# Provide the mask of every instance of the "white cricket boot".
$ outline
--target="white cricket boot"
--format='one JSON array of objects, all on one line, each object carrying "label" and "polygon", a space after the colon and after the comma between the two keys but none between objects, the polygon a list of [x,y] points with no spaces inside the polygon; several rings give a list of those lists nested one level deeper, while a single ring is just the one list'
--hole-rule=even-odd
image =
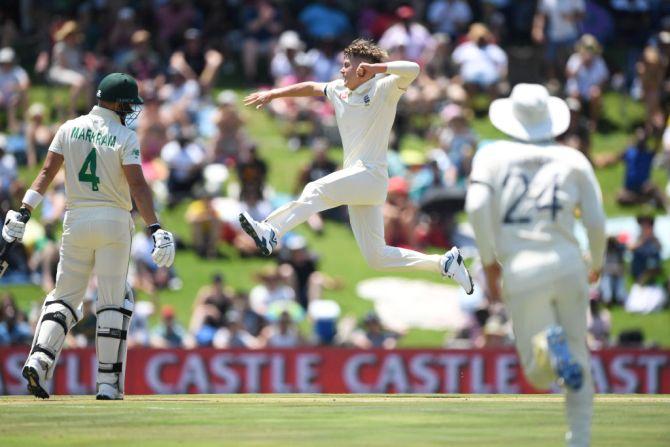
[{"label": "white cricket boot", "polygon": [[458,248],[454,246],[444,254],[440,261],[442,275],[454,280],[463,288],[468,295],[472,294],[474,290],[474,285],[471,277],[465,265],[461,254]]},{"label": "white cricket boot", "polygon": [[277,244],[277,233],[271,225],[265,222],[255,222],[247,212],[242,212],[239,216],[239,220],[242,228],[254,241],[262,254],[266,256],[270,255]]},{"label": "white cricket boot", "polygon": [[96,396],[96,400],[123,400],[123,394],[119,390],[117,384],[100,383],[98,386],[98,391]]},{"label": "white cricket boot", "polygon": [[39,355],[33,354],[27,361],[22,371],[22,376],[29,382],[27,387],[29,392],[36,397],[43,399],[49,398],[49,394],[46,390],[46,381],[47,365],[42,362],[39,358]]}]

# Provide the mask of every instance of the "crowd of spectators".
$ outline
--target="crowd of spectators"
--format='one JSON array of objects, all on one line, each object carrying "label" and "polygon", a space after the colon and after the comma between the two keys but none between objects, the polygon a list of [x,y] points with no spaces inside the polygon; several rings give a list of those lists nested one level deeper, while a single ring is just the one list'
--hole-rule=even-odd
[{"label": "crowd of spectators", "polygon": [[[138,79],[145,108],[133,125],[141,143],[143,169],[160,206],[183,213],[192,234],[177,234],[180,249],[190,248],[202,259],[219,259],[225,243],[245,257],[256,255],[254,243],[240,230],[236,217],[242,209],[258,220],[299,192],[304,185],[338,169],[327,149],[341,145],[331,105],[322,98],[286,98],[271,102],[268,112],[279,125],[289,149],[311,151],[310,162],[298,168],[295,191],[277,191],[267,182],[272,163],[262,157],[250,132],[236,92],[218,87],[269,88],[307,80],[327,82],[339,76],[342,48],[357,36],[375,39],[393,58],[417,61],[423,70],[401,99],[389,150],[389,195],[384,210],[388,243],[408,247],[450,247],[456,238],[457,212],[462,208],[472,156],[486,142],[473,128],[473,119],[484,114],[490,100],[506,94],[515,82],[541,82],[569,103],[573,122],[561,141],[585,153],[599,169],[621,162],[626,166],[618,201],[622,206],[651,204],[662,211],[667,206],[666,191],[651,178],[654,165],[670,170],[670,4],[659,0],[458,0],[281,2],[269,0],[201,0],[32,2],[11,0],[0,8],[0,169],[0,217],[16,205],[27,186],[18,180],[19,166],[38,167],[60,122],[88,111],[94,103],[94,86],[110,71],[126,71]],[[374,314],[360,322],[360,330],[342,334],[311,314],[310,305],[323,301],[323,290],[342,285],[318,269],[318,258],[298,235],[288,235],[275,267],[259,272],[250,291],[230,291],[219,275],[197,295],[188,327],[181,327],[173,309],[159,304],[160,289],[181,289],[183,281],[176,269],[158,269],[150,259],[151,239],[140,231],[133,241],[130,283],[153,298],[136,319],[137,344],[163,346],[282,346],[312,342],[391,347],[397,336],[385,332]],[[57,177],[43,204],[40,221],[32,220],[23,244],[12,250],[6,282],[34,282],[47,291],[53,287],[58,259],[57,231],[65,209],[63,177]],[[642,103],[644,111],[629,147],[614,155],[591,156],[591,134],[618,127],[603,110],[608,92],[618,92],[625,123],[629,99]],[[472,323],[448,343],[454,346],[466,340],[478,347],[509,342],[509,326],[501,308],[491,306],[471,312]],[[653,238],[647,237],[631,246],[635,285],[662,284],[664,276],[659,263],[651,274]],[[623,266],[615,267],[615,239],[598,296],[605,303],[621,301]],[[15,308],[10,297],[4,297],[0,341],[20,335],[30,319]],[[338,208],[310,218],[309,227],[318,235],[324,231],[324,219],[347,222],[346,209]],[[592,317],[604,333],[607,310],[593,306]],[[407,149],[403,142],[416,136],[427,150]],[[307,317],[313,324],[313,332],[301,335],[297,324]],[[148,318],[155,313],[161,325],[150,331]],[[31,85],[43,87],[33,96]]]}]

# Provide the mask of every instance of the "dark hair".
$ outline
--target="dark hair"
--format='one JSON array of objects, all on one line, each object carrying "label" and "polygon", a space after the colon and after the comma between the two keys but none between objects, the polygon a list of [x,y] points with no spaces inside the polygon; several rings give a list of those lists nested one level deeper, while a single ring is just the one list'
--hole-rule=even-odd
[{"label": "dark hair", "polygon": [[366,39],[360,38],[355,40],[348,46],[343,51],[345,57],[350,59],[356,57],[361,59],[366,62],[373,63],[378,63],[382,62],[388,58],[387,52],[382,49],[372,41]]}]

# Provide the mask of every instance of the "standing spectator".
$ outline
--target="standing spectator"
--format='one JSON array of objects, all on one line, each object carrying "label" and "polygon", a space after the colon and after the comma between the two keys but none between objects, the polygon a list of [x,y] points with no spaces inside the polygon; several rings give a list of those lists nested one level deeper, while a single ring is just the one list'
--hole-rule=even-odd
[{"label": "standing spectator", "polygon": [[30,80],[25,70],[16,63],[14,50],[10,47],[5,47],[0,50],[0,108],[6,111],[8,119],[7,123],[10,131],[15,132],[19,130],[19,124],[17,119],[17,115],[20,108],[25,109],[28,97],[28,89],[30,85]]},{"label": "standing spectator", "polygon": [[296,31],[288,30],[282,33],[279,38],[276,50],[270,64],[270,70],[275,86],[285,82],[285,78],[294,77],[296,76],[297,63],[296,58],[304,49],[305,45]]},{"label": "standing spectator", "polygon": [[387,199],[383,207],[384,223],[384,237],[388,245],[403,247],[412,247],[414,229],[417,222],[417,212],[416,208],[409,199],[409,183],[404,177],[393,177],[389,179]]},{"label": "standing spectator", "polygon": [[219,257],[218,244],[220,238],[222,223],[212,205],[213,196],[205,193],[201,198],[193,201],[189,204],[185,214],[185,221],[191,226],[192,243],[194,250],[199,257],[205,259],[215,259]]},{"label": "standing spectator", "polygon": [[237,109],[237,96],[235,92],[231,90],[224,90],[218,94],[217,99],[218,108],[213,118],[216,132],[211,142],[209,153],[209,159],[215,163],[220,163],[229,166],[233,166],[237,163],[239,154],[251,144],[249,137],[244,128],[244,121]]},{"label": "standing spectator", "polygon": [[191,333],[198,334],[199,330],[202,326],[207,325],[217,328],[226,324],[226,313],[232,309],[234,297],[234,293],[225,283],[224,277],[221,273],[217,273],[212,276],[212,283],[202,286],[199,290],[195,299],[189,329]]},{"label": "standing spectator", "polygon": [[609,72],[601,53],[602,49],[598,41],[593,36],[585,34],[580,39],[576,47],[577,51],[569,57],[566,67],[566,74],[567,78],[566,89],[569,96],[581,101],[584,109],[588,111],[589,125],[592,131],[596,130],[602,107],[602,97],[605,86],[609,78]]},{"label": "standing spectator", "polygon": [[286,250],[280,253],[280,262],[281,266],[289,267],[289,275],[292,279],[294,289],[296,293],[297,301],[303,308],[306,311],[310,302],[319,297],[315,295],[315,288],[318,288],[317,284],[320,276],[317,269],[318,258],[316,254],[312,253],[308,250],[305,238],[299,235],[293,235],[286,241]]},{"label": "standing spectator", "polygon": [[184,347],[186,340],[186,332],[180,324],[175,319],[175,311],[173,307],[169,305],[164,305],[161,311],[161,321],[159,324],[153,331],[151,339],[151,345],[156,348],[180,348]]},{"label": "standing spectator", "polygon": [[531,36],[534,42],[540,45],[544,45],[544,51],[545,65],[547,69],[546,76],[548,80],[553,81],[559,80],[568,57],[574,46],[579,36],[579,25],[585,15],[586,7],[584,0],[539,0],[537,10],[534,17]]},{"label": "standing spectator", "polygon": [[600,301],[592,297],[590,300],[590,307],[587,320],[588,333],[587,342],[590,349],[595,350],[601,349],[608,346],[611,332],[611,316],[609,311],[605,308],[603,308]]},{"label": "standing spectator", "polygon": [[197,19],[197,11],[191,3],[184,0],[169,0],[163,3],[159,8],[156,15],[156,23],[160,24],[159,29],[158,42],[161,48],[161,53],[165,55],[170,53],[170,49],[177,48],[180,39],[185,31],[194,25]]},{"label": "standing spectator", "polygon": [[433,32],[445,33],[455,40],[464,33],[472,19],[472,11],[467,1],[463,0],[434,0],[428,8],[427,18],[432,27]]},{"label": "standing spectator", "polygon": [[70,98],[69,115],[74,117],[78,102],[83,97],[86,109],[90,106],[93,99],[91,77],[89,72],[84,63],[84,53],[81,44],[82,36],[76,22],[71,20],[64,23],[55,34],[56,43],[53,48],[51,66],[49,70],[49,76],[52,81],[58,84],[70,86],[69,100]]},{"label": "standing spectator", "polygon": [[626,250],[625,245],[620,243],[616,237],[610,236],[607,240],[607,245],[602,273],[600,281],[600,292],[601,300],[608,305],[613,304],[622,304],[626,301],[625,272],[625,267],[624,258]]},{"label": "standing spectator", "polygon": [[240,153],[237,166],[237,174],[240,185],[240,198],[249,197],[248,191],[253,192],[252,197],[263,198],[264,194],[265,184],[268,170],[266,162],[259,157],[256,145],[252,145],[246,148]]},{"label": "standing spectator", "polygon": [[202,180],[202,168],[205,163],[205,151],[199,144],[194,141],[193,135],[193,131],[189,129],[179,129],[176,133],[175,137],[162,148],[161,153],[161,157],[169,167],[168,189],[169,195],[169,205],[174,206],[184,199],[193,197],[193,187]]},{"label": "standing spectator", "polygon": [[508,59],[505,51],[493,41],[493,36],[487,27],[480,23],[475,23],[470,26],[467,36],[467,40],[458,46],[453,53],[452,57],[454,62],[458,65],[460,75],[470,98],[479,90],[487,92],[491,98],[496,98],[501,91],[502,83],[507,78],[508,66]]},{"label": "standing spectator", "polygon": [[405,5],[397,8],[396,15],[399,21],[385,31],[379,42],[379,46],[388,52],[391,60],[407,60],[424,63],[428,61],[427,54],[434,44],[431,34],[424,25],[414,20],[415,14],[414,9],[410,6]]},{"label": "standing spectator", "polygon": [[35,166],[46,156],[49,145],[53,139],[55,132],[54,128],[46,124],[46,114],[47,110],[44,104],[40,103],[34,103],[27,109],[27,120],[25,128],[26,152],[27,165],[31,167]]},{"label": "standing spectator", "polygon": [[640,93],[646,108],[648,122],[652,124],[658,121],[663,122],[663,112],[661,104],[663,85],[670,61],[662,59],[658,48],[650,45],[645,48],[640,59],[637,64],[637,73],[640,86]]},{"label": "standing spectator", "polygon": [[196,80],[199,84],[201,92],[205,93],[209,91],[215,82],[218,71],[223,61],[223,57],[220,52],[212,48],[206,49],[201,37],[201,31],[192,27],[186,31],[184,35],[185,44],[183,48],[172,55],[170,59],[170,66],[180,72],[185,79]]},{"label": "standing spectator", "polygon": [[273,52],[276,37],[282,29],[279,13],[275,6],[269,0],[255,0],[243,9],[243,16],[242,20],[244,29],[244,39],[242,55],[245,79],[249,82],[255,82],[259,79],[257,71],[259,64],[259,56],[264,58],[268,63]]},{"label": "standing spectator", "polygon": [[451,163],[456,169],[456,179],[461,179],[465,178],[469,175],[471,163],[477,146],[477,137],[471,127],[465,112],[461,106],[454,104],[449,104],[442,109],[440,116],[446,126],[439,131],[437,135],[440,147],[448,157]]},{"label": "standing spectator", "polygon": [[151,41],[151,33],[143,29],[134,32],[131,37],[132,48],[126,53],[120,63],[120,66],[137,80],[140,85],[140,89],[146,99],[147,91],[155,88],[159,76],[164,82],[164,78],[161,74],[162,65],[159,54],[152,48]]},{"label": "standing spectator", "polygon": [[119,9],[116,15],[116,20],[106,40],[107,49],[111,53],[116,64],[120,64],[125,59],[133,44],[132,39],[136,31],[138,31],[139,27],[135,19],[135,10],[127,6]]}]

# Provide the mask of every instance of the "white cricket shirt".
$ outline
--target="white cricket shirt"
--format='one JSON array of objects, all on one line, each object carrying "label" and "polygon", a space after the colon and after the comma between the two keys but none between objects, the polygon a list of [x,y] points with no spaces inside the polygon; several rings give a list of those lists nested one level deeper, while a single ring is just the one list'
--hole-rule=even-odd
[{"label": "white cricket shirt", "polygon": [[497,259],[503,264],[504,277],[511,275],[516,279],[504,287],[509,290],[537,285],[564,274],[584,274],[585,267],[579,245],[573,233],[576,210],[581,213],[581,218],[588,232],[592,268],[598,270],[602,267],[605,244],[605,221],[600,188],[590,163],[581,153],[574,149],[552,143],[544,144],[531,144],[507,141],[499,141],[488,145],[477,152],[474,159],[466,202],[466,207],[483,263],[487,265]]},{"label": "white cricket shirt", "polygon": [[344,168],[352,166],[360,159],[366,166],[383,170],[386,176],[387,157],[386,155],[390,133],[395,117],[397,104],[401,96],[412,81],[418,76],[419,66],[413,62],[397,61],[387,63],[387,74],[379,74],[359,86],[353,91],[344,86],[344,82],[341,78],[325,85],[324,93],[333,104],[344,151]]},{"label": "white cricket shirt", "polygon": [[128,183],[123,172],[122,165],[141,164],[139,143],[135,132],[122,125],[119,117],[112,111],[95,105],[90,113],[68,121],[60,127],[48,150],[63,155],[64,159],[66,198],[66,209],[102,206],[118,207],[130,211],[132,206]]}]

